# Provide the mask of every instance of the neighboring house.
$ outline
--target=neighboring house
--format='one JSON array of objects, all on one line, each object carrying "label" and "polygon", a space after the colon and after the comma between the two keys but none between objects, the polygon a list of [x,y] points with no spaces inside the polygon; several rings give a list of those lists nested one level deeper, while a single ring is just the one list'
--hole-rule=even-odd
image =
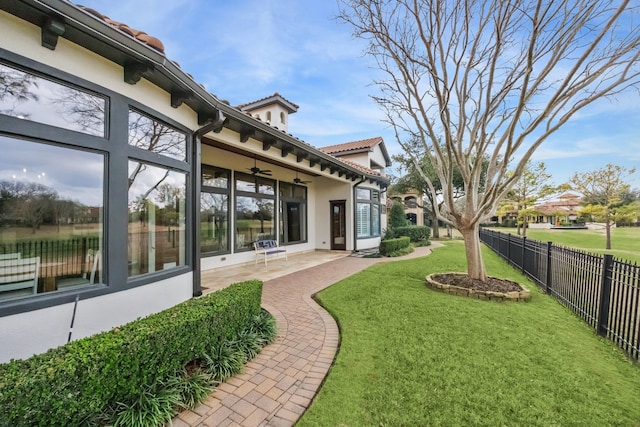
[{"label": "neighboring house", "polygon": [[15,259],[39,257],[37,285],[9,291],[0,283],[0,361],[30,356],[66,342],[77,295],[78,301],[72,338],[91,335],[167,308],[201,294],[200,271],[254,261],[253,241],[274,238],[291,254],[317,250],[360,250],[379,246],[381,225],[386,223],[385,192],[389,182],[383,170],[391,163],[381,138],[343,144],[347,149],[317,149],[288,133],[289,116],[299,107],[278,94],[235,108],[212,94],[166,56],[161,41],[90,9],[59,0],[17,0],[0,3],[0,239],[0,263],[20,264]]},{"label": "neighboring house", "polygon": [[534,205],[535,215],[530,220],[530,225],[537,224],[542,224],[546,227],[557,225],[561,223],[576,223],[578,219],[581,203],[581,198],[579,195],[567,192],[556,196],[551,197]]},{"label": "neighboring house", "polygon": [[414,225],[420,226],[425,225],[424,220],[424,202],[423,197],[418,190],[410,190],[405,193],[399,194],[395,193],[389,194],[388,198],[399,201],[402,205],[404,209],[407,220],[408,220]]}]

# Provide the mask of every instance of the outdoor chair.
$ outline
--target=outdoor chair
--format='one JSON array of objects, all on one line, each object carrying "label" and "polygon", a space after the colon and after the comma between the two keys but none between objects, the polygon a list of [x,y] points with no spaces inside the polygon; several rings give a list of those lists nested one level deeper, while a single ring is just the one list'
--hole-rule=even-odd
[{"label": "outdoor chair", "polygon": [[24,258],[6,259],[0,260],[0,294],[10,292],[14,294],[20,293],[14,291],[29,290],[28,294],[33,294],[37,293],[38,277],[40,266],[40,257],[34,257],[30,258]]}]

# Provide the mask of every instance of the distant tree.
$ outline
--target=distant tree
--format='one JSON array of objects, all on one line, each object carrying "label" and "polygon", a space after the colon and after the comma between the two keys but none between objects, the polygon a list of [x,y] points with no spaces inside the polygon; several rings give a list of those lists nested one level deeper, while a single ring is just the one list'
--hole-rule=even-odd
[{"label": "distant tree", "polygon": [[517,235],[526,236],[528,216],[534,213],[533,205],[536,201],[557,191],[557,187],[555,187],[549,183],[552,175],[547,173],[546,166],[543,162],[534,163],[528,161],[521,175],[516,182],[506,199],[512,200],[517,212]]},{"label": "distant tree", "polygon": [[[399,143],[420,169],[420,154],[428,156],[441,184],[443,207],[436,212],[438,219],[458,229],[464,238],[468,276],[481,280],[487,279],[479,238],[479,226],[496,211],[497,206],[522,174],[528,161],[545,140],[564,125],[578,112],[602,98],[616,95],[640,84],[640,22],[637,18],[638,3],[627,0],[456,0],[340,0],[339,18],[353,27],[354,35],[368,42],[366,52],[375,62],[382,75],[374,83],[380,90],[372,97],[382,107]],[[453,181],[456,168],[461,172],[465,191],[463,200],[456,200]],[[408,137],[415,137],[424,146],[417,157],[405,143]],[[435,200],[438,189],[425,173],[423,177]],[[484,157],[489,161],[483,191],[481,176]]]},{"label": "distant tree", "polygon": [[605,224],[606,236],[606,249],[611,249],[611,228],[614,218],[616,207],[620,206],[621,200],[621,196],[630,190],[630,186],[623,180],[635,172],[635,168],[628,169],[622,166],[614,165],[609,163],[604,167],[591,172],[575,173],[571,179],[571,183],[575,189],[584,195],[583,202],[586,206],[586,210],[601,217]]},{"label": "distant tree", "polygon": [[400,201],[394,200],[390,210],[389,219],[389,224],[390,228],[402,227],[407,225],[407,221],[404,209],[402,204]]},{"label": "distant tree", "polygon": [[640,200],[636,200],[630,203],[625,204],[617,208],[614,214],[614,220],[616,224],[629,225],[637,222],[640,217]]}]

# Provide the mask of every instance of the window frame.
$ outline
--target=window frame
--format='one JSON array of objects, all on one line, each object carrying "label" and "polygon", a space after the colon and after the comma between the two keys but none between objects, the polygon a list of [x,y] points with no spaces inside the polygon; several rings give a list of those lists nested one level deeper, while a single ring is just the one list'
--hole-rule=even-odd
[{"label": "window frame", "polygon": [[[231,194],[231,187],[234,182],[234,178],[231,170],[212,165],[202,164],[201,167],[201,178],[201,193],[218,194],[227,195],[227,221],[226,250],[218,251],[202,251],[202,245],[200,245],[200,253],[201,257],[205,257],[231,253],[231,233],[232,227],[235,223],[235,221],[232,222],[231,207],[231,203],[232,199]],[[206,169],[211,169],[226,172],[228,177],[227,182],[227,186],[226,188],[203,185],[202,175]],[[200,231],[201,221],[197,226],[198,233]]]},{"label": "window frame", "polygon": [[[123,291],[180,275],[193,270],[194,254],[192,230],[194,226],[193,203],[194,143],[194,138],[191,130],[172,119],[128,97],[64,71],[0,48],[0,61],[4,64],[80,90],[84,90],[106,99],[105,136],[96,136],[6,115],[0,113],[0,127],[2,133],[12,137],[74,149],[90,151],[105,155],[104,182],[102,264],[103,284],[94,284],[79,292],[44,293],[27,298],[0,301],[0,317],[18,314],[74,302],[77,293],[84,299]],[[127,278],[127,251],[121,249],[126,248],[128,233],[128,215],[127,198],[121,195],[127,193],[128,183],[127,168],[129,159],[186,173],[185,232],[185,265],[179,267]],[[128,112],[131,107],[148,116],[161,121],[186,134],[186,161],[169,158],[128,145]]]},{"label": "window frame", "polygon": [[[276,180],[235,171],[233,175],[233,198],[234,202],[233,206],[234,210],[233,221],[234,219],[232,232],[237,234],[238,220],[237,212],[238,202],[238,197],[247,197],[273,200],[273,205],[274,209],[272,221],[274,238],[278,240],[278,231],[277,227],[278,221],[278,207],[277,203],[278,189]],[[256,188],[255,192],[251,192],[237,189],[237,181],[242,178],[247,179],[247,178],[254,179],[256,183],[260,181],[264,182],[266,184],[271,184],[274,190],[274,194],[259,193],[259,184],[256,184]],[[237,243],[234,238],[233,253],[239,253],[253,251],[253,247],[238,248]]]},{"label": "window frame", "polygon": [[[278,223],[280,227],[279,233],[280,239],[280,244],[285,245],[289,245],[307,243],[308,241],[308,190],[306,186],[298,185],[282,181],[280,181],[278,190],[280,210],[280,222]],[[304,239],[293,241],[289,241],[286,223],[288,219],[285,208],[287,202],[299,203],[303,208],[304,216],[302,219],[301,230],[304,235]],[[285,186],[290,186],[294,191],[296,188],[304,190],[304,198],[295,197],[295,190],[293,196],[289,196],[283,195],[282,188],[283,184]]]},{"label": "window frame", "polygon": [[[381,233],[381,192],[377,189],[362,187],[357,187],[354,189],[355,207],[355,220],[356,238],[360,240],[380,237]],[[363,205],[367,207],[368,215],[368,227],[369,233],[366,235],[362,235],[358,233],[359,227],[359,205]],[[369,192],[366,199],[361,197],[361,194],[365,191]]]}]

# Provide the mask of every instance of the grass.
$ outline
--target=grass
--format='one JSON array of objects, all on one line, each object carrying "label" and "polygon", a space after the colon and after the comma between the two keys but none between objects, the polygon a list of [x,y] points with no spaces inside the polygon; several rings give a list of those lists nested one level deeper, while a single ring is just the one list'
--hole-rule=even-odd
[{"label": "grass", "polygon": [[[618,228],[612,228],[611,233],[612,250],[605,250],[606,241],[604,229],[600,230],[573,230],[541,229],[529,228],[527,231],[527,238],[543,241],[551,241],[556,244],[579,249],[594,253],[609,253],[621,260],[640,263],[640,227],[622,227]],[[491,230],[516,235],[516,228],[496,228]]]},{"label": "grass", "polygon": [[611,343],[599,337],[584,323],[487,250],[484,258],[490,275],[518,281],[531,289],[532,297],[528,303],[504,303],[475,300],[440,293],[424,287],[424,276],[433,272],[464,271],[465,261],[462,243],[453,241],[424,258],[380,264],[342,281],[318,294],[317,299],[337,318],[341,331],[341,346],[333,367],[314,402],[296,426],[456,426],[460,425],[565,426],[636,426],[640,421],[640,369],[634,365]]}]

